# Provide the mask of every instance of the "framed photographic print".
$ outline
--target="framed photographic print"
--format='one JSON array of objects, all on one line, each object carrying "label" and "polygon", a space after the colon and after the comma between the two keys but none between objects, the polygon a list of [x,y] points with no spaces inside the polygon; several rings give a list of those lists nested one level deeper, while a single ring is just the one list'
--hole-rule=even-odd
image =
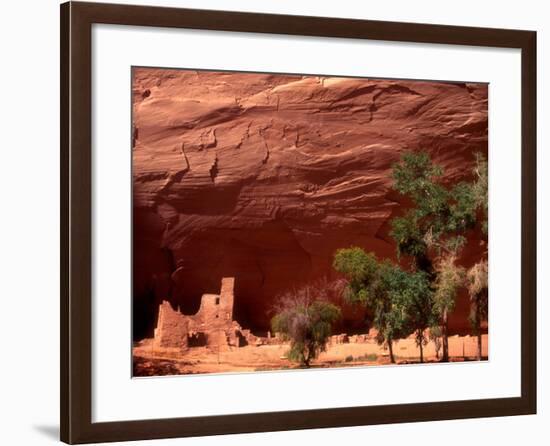
[{"label": "framed photographic print", "polygon": [[122,5],[71,2],[61,5],[61,438],[69,444],[526,414],[536,413],[536,32],[526,31]]}]

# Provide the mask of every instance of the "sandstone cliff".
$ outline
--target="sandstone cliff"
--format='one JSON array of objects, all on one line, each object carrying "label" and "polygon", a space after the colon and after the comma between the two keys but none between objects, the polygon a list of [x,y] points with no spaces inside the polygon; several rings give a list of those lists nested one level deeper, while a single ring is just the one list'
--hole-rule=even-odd
[{"label": "sandstone cliff", "polygon": [[[222,276],[236,276],[235,317],[245,328],[266,329],[269,319],[268,310],[276,293],[320,277],[335,277],[330,265],[335,249],[357,244],[383,257],[395,258],[395,247],[388,235],[390,218],[403,211],[403,199],[391,190],[391,168],[404,150],[424,149],[445,168],[447,182],[469,177],[475,151],[487,152],[488,124],[487,85],[481,84],[209,72],[138,68],[133,72],[134,292],[137,325],[150,328],[149,303],[169,299],[189,312],[196,310],[202,293],[216,291]],[[451,321],[455,331],[467,328],[467,296],[462,296],[458,309]],[[462,263],[471,264],[479,258],[484,248],[473,233]],[[347,309],[345,323],[351,327],[363,317]]]}]

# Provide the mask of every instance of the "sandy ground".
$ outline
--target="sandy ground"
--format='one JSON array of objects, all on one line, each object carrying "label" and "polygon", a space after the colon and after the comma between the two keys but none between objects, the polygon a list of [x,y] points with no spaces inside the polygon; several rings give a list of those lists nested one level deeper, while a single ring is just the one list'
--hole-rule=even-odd
[{"label": "sandy ground", "polygon": [[[299,368],[298,364],[290,362],[285,356],[289,348],[287,344],[254,346],[250,346],[219,351],[202,347],[191,348],[184,353],[154,351],[151,340],[145,340],[134,346],[134,376],[145,376],[237,372],[247,372]],[[371,342],[334,344],[327,346],[326,352],[322,352],[318,358],[312,362],[312,367],[342,367],[368,365],[385,365],[390,364],[388,351],[371,340]],[[476,360],[476,338],[468,336],[454,336],[449,338],[449,352],[451,361]],[[394,343],[394,353],[398,364],[419,363],[419,351],[413,339],[404,339]],[[435,347],[432,341],[423,348],[425,362],[436,362]],[[482,335],[482,353],[485,360],[488,356],[488,336]]]}]

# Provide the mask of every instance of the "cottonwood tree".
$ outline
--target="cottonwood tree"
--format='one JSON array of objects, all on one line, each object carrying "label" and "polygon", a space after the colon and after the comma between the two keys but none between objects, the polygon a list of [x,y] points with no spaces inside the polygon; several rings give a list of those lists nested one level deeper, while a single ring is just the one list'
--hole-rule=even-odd
[{"label": "cottonwood tree", "polygon": [[420,363],[424,362],[423,348],[427,344],[428,339],[425,335],[427,329],[434,324],[433,301],[433,295],[427,275],[423,271],[408,272],[397,267],[391,277],[392,281],[390,285],[392,300],[397,303],[398,307],[402,309],[402,314],[410,331],[415,334],[415,340],[420,352]]},{"label": "cottonwood tree", "polygon": [[388,346],[391,363],[395,363],[395,357],[393,351],[393,342],[414,333],[416,342],[420,349],[420,361],[423,362],[423,347],[427,341],[424,336],[425,329],[432,324],[432,295],[426,275],[422,272],[407,272],[387,260],[379,261],[373,253],[368,253],[358,247],[337,250],[333,264],[334,268],[345,276],[348,281],[348,285],[346,297],[350,302],[364,305],[372,315],[372,324],[378,331],[377,342]]},{"label": "cottonwood tree", "polygon": [[469,319],[473,329],[474,333],[477,337],[477,359],[481,361],[482,355],[482,345],[481,322],[488,319],[488,264],[486,260],[482,260],[469,269],[466,276],[466,281],[468,292],[470,296],[470,314]]},{"label": "cottonwood tree", "polygon": [[[488,264],[487,260],[482,260],[470,268],[467,272],[465,282],[470,298],[470,315],[469,317],[473,330],[477,337],[477,359],[481,361],[482,355],[482,346],[481,323],[488,319]],[[488,233],[488,166],[487,162],[483,156],[479,155],[476,158],[476,165],[474,172],[476,179],[472,186],[472,193],[475,201],[475,205],[478,212],[478,219],[481,223],[481,227],[482,233],[486,240]]]},{"label": "cottonwood tree", "polygon": [[487,235],[487,164],[483,155],[476,155],[476,165],[473,172],[475,179],[471,182],[461,182],[451,187],[444,186],[442,167],[433,164],[428,154],[421,152],[406,152],[393,169],[394,188],[406,197],[412,205],[403,216],[393,218],[391,235],[396,241],[398,258],[407,257],[410,261],[410,271],[388,261],[379,262],[375,255],[358,248],[341,249],[337,252],[333,264],[334,268],[346,276],[348,283],[348,300],[367,306],[373,316],[373,324],[379,333],[379,342],[389,346],[392,363],[394,359],[392,344],[395,340],[413,333],[420,351],[420,358],[423,362],[423,347],[428,341],[425,336],[425,330],[430,326],[432,338],[439,333],[442,339],[443,361],[448,361],[448,316],[454,309],[459,289],[463,285],[464,269],[457,265],[457,260],[466,242],[465,233],[481,223],[482,234]]},{"label": "cottonwood tree", "polygon": [[440,359],[440,353],[442,346],[442,339],[441,341],[442,336],[441,327],[438,325],[434,325],[436,326],[430,327],[429,336],[429,340],[430,340],[434,343],[435,349],[436,359]]},{"label": "cottonwood tree", "polygon": [[439,259],[435,267],[436,275],[434,286],[434,313],[439,316],[439,320],[435,321],[440,324],[431,329],[442,338],[441,345],[443,353],[442,361],[449,361],[448,350],[448,315],[454,310],[457,296],[460,289],[463,285],[465,269],[456,264],[456,256],[453,254],[448,254]]},{"label": "cottonwood tree", "polygon": [[291,291],[279,297],[275,305],[275,315],[271,321],[272,330],[280,335],[282,339],[290,341],[290,349],[287,355],[288,359],[297,362],[304,367],[310,367],[311,361],[317,357],[321,351],[325,351],[327,342],[332,332],[332,326],[341,316],[340,308],[322,299],[326,291],[314,286],[305,286],[296,290]]},{"label": "cottonwood tree", "polygon": [[371,324],[378,331],[377,340],[380,345],[388,346],[391,363],[395,363],[395,357],[393,351],[393,341],[405,335],[405,325],[400,323],[405,319],[389,315],[395,308],[387,288],[390,265],[380,263],[373,253],[368,253],[358,247],[337,250],[333,263],[335,270],[343,274],[348,282],[348,287],[344,297],[351,303],[359,304],[367,308],[372,316]]},{"label": "cottonwood tree", "polygon": [[486,159],[482,154],[478,153],[476,155],[476,165],[473,172],[475,176],[475,180],[472,186],[472,194],[475,208],[478,214],[477,219],[480,223],[482,232],[486,240],[488,233],[488,164]]}]

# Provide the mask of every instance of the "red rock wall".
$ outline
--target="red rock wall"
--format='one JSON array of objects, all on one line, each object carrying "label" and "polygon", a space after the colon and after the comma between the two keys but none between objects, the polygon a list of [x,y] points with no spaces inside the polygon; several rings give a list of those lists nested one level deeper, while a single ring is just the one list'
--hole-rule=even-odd
[{"label": "red rock wall", "polygon": [[[169,299],[187,312],[197,310],[202,293],[217,292],[222,276],[235,276],[235,319],[245,327],[268,329],[270,304],[278,293],[320,277],[335,277],[331,265],[334,250],[356,244],[381,256],[395,259],[395,247],[388,235],[390,219],[403,211],[403,199],[391,190],[391,168],[404,150],[426,149],[445,169],[448,182],[468,177],[476,150],[487,153],[488,124],[487,85],[481,84],[209,72],[139,68],[133,72],[134,301]],[[467,296],[462,296],[450,327],[458,331],[467,329]],[[473,234],[462,263],[471,264],[483,254],[478,237]],[[359,324],[363,316],[347,308],[345,314],[347,327]]]}]

